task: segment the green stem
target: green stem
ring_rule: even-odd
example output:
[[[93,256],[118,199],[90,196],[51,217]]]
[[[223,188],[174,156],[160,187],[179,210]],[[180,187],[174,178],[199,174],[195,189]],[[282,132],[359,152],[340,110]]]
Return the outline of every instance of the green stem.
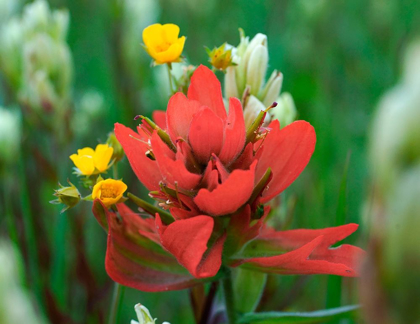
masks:
[[[112,302],[108,324],[116,324],[118,320],[123,298],[125,287],[115,282],[114,287]]]
[[[173,82],[171,71],[171,66],[169,62],[167,65],[168,78],[169,78],[170,95],[172,95],[174,93]]]
[[[116,164],[114,163],[112,167],[113,169],[113,178],[117,180],[118,178],[118,168]]]
[[[234,295],[233,288],[232,275],[230,270],[227,270],[227,274],[226,275],[222,280],[223,290],[225,302],[226,311],[228,319],[228,323],[231,324],[235,324],[236,322],[236,316],[234,302]]]
[[[15,245],[17,248],[18,246],[20,251],[21,249],[19,243],[18,237],[18,233],[15,216],[14,217],[10,202],[11,192],[10,188],[13,186],[11,186],[10,182],[7,182],[3,189],[4,208],[4,212],[6,216],[6,220],[8,232],[8,234],[11,240]],[[9,178],[5,179],[9,181]]]

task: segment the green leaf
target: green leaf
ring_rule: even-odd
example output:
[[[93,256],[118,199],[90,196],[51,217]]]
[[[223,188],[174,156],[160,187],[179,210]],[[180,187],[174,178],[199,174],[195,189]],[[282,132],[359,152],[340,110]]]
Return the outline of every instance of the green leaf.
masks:
[[[235,296],[239,296],[235,300],[235,307],[237,311],[242,313],[253,312],[256,308],[260,300],[266,283],[267,277],[265,273],[248,270],[240,268],[236,268],[234,274],[235,272],[234,281],[234,292]]]
[[[275,324],[279,323],[286,324],[303,324],[324,323],[333,320],[354,318],[357,314],[360,305],[352,305],[337,308],[308,312],[275,312],[253,313],[246,314],[241,318],[239,319],[238,323],[242,324],[249,323],[267,324],[271,323]]]

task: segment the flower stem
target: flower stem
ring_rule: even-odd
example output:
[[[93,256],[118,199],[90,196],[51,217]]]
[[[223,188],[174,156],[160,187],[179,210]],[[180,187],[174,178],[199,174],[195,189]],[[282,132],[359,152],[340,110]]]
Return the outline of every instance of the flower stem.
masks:
[[[167,65],[167,69],[169,81],[170,95],[172,95],[174,93],[173,82],[171,70],[171,65],[169,62]]]
[[[234,295],[233,288],[232,275],[230,270],[227,270],[226,276],[222,279],[223,290],[225,302],[226,312],[228,319],[228,323],[231,324],[236,324],[236,316],[234,304]]]
[[[118,178],[118,168],[116,164],[114,163],[112,167],[113,171],[113,177],[116,181]]]
[[[108,324],[116,324],[118,320],[119,315],[125,288],[125,287],[115,282],[114,287],[112,302]]]

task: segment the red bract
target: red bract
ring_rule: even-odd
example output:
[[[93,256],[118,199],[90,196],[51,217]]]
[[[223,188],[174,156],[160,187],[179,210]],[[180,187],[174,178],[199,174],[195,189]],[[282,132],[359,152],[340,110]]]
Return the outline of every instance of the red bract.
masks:
[[[358,225],[353,224],[321,230],[300,230],[277,232],[264,226],[264,219],[269,210],[264,204],[287,188],[305,168],[314,150],[316,139],[313,127],[305,121],[297,121],[281,129],[277,119],[267,127],[261,127],[266,112],[262,112],[250,129],[245,128],[243,113],[240,101],[230,97],[228,115],[224,106],[220,84],[214,74],[207,67],[201,66],[193,74],[187,96],[179,92],[170,98],[165,116],[163,112],[155,112],[154,117],[156,124],[144,117],[136,132],[120,124],[115,124],[115,133],[124,150],[135,173],[163,209],[169,210],[174,219],[164,219],[156,213],[155,218],[144,219],[135,214],[122,204],[118,205],[119,218],[96,201],[94,205],[94,214],[109,233],[106,267],[108,273],[115,281],[141,290],[154,291],[183,288],[196,284],[199,279],[216,276],[222,265],[247,267],[261,271],[288,274],[333,274],[345,276],[357,276],[355,268],[356,259],[364,251],[348,244],[331,250],[330,246],[355,231]]]

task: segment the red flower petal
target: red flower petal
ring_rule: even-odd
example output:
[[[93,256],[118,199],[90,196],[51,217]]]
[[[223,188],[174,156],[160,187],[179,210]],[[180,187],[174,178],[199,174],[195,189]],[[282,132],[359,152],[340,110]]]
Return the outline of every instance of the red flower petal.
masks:
[[[154,155],[161,171],[163,177],[163,181],[170,184],[174,187],[176,182],[180,188],[187,190],[192,190],[197,186],[201,179],[200,175],[189,172],[185,166],[182,160],[173,160],[174,156],[173,152],[169,150],[167,146],[160,138],[155,131],[152,136],[151,141],[152,146]]]
[[[290,185],[299,175],[307,165],[311,157],[315,147],[316,137],[314,129],[310,124],[304,121],[296,121],[280,130],[279,121],[275,120],[268,126],[272,129],[263,143],[262,152],[256,171],[256,181],[259,181],[269,167],[271,167],[273,177],[267,188],[263,193],[261,203],[265,203],[280,193]]]
[[[241,258],[243,258],[237,265],[245,262],[244,266],[262,271],[283,274],[330,274],[353,277],[358,275],[357,268],[360,260],[365,253],[362,249],[349,245],[342,245],[336,248],[329,248],[329,246],[346,237],[357,229],[358,225],[354,224],[350,224],[342,226],[317,230],[311,230],[305,229],[276,232],[272,231],[261,234],[258,238],[250,243],[243,252]],[[283,254],[276,255],[279,251],[283,251]],[[262,257],[259,255],[266,255]]]
[[[193,99],[199,101],[203,105],[208,107],[215,112],[215,114],[221,118],[224,122],[226,119],[226,112],[223,101],[221,87],[220,83],[214,73],[208,68],[202,65],[200,65],[195,71],[192,76],[190,85],[188,91],[188,98]]]
[[[213,246],[208,249],[207,245],[213,231],[214,222],[212,217],[201,215],[191,218],[183,220],[178,220],[167,226],[163,225],[159,216],[160,215],[156,215],[156,224],[161,236],[162,245],[177,258],[178,262],[182,265],[196,278],[203,278],[215,276],[220,268],[221,264],[221,257],[225,236],[220,237]]]
[[[220,151],[223,144],[223,133],[224,125],[222,120],[210,109],[206,107],[202,107],[194,116],[189,130],[188,139],[195,156],[200,163],[205,164],[208,162],[210,157],[213,153],[217,155]]]
[[[152,117],[153,121],[161,128],[165,130],[166,130],[167,126],[166,121],[166,113],[165,111],[155,110],[154,112],[153,110]]]
[[[220,160],[227,165],[231,163],[242,151],[244,147],[246,134],[245,124],[244,120],[242,107],[240,101],[236,98],[230,98],[229,105],[229,112],[226,123],[225,132],[225,138],[223,146],[221,151],[219,155]]]
[[[200,190],[194,200],[194,201],[199,208],[206,213],[215,216],[230,214],[235,212],[248,201],[252,193],[254,185],[254,179],[256,160],[251,166],[249,170],[234,170],[230,175],[225,182],[217,186],[217,188],[210,192],[210,191],[204,188]]]
[[[105,265],[108,275],[115,281],[123,285],[144,291],[152,292],[184,289],[195,285],[201,282],[189,274],[184,268],[179,265],[176,259],[159,245],[145,237],[139,234],[139,231],[146,230],[145,220],[140,217],[123,204],[117,204],[119,213],[122,217],[120,218],[113,212],[102,206],[99,200],[95,200],[93,207],[93,211],[96,217],[100,217],[97,213],[102,208],[102,213],[106,215],[109,229]]]
[[[251,164],[255,159],[253,151],[253,145],[252,143],[248,143],[241,154],[239,156],[236,160],[230,167],[230,169],[241,169],[245,170],[249,168]]]
[[[187,137],[191,122],[195,113],[197,113],[200,108],[202,104],[195,100],[191,100],[187,99],[183,93],[175,93],[170,99],[168,104],[167,113],[167,118],[168,132],[174,144],[177,138],[181,137],[187,141]]]
[[[149,146],[147,144],[147,139],[136,133],[132,130],[116,122],[114,130],[116,136],[123,148],[126,155],[135,174],[148,190],[155,190],[159,189],[159,182],[163,179],[156,161],[154,161],[147,157],[145,153],[149,150]]]

